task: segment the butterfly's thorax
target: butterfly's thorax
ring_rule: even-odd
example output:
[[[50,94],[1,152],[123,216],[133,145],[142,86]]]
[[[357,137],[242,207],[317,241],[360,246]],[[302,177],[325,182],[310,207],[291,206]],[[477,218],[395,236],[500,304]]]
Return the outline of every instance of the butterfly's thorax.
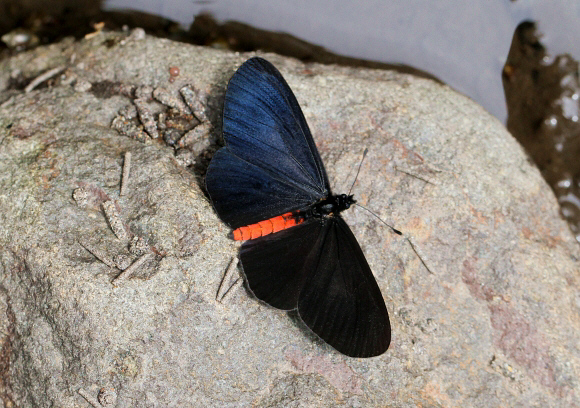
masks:
[[[320,218],[339,213],[349,208],[351,204],[356,202],[352,195],[341,194],[339,195],[332,195],[311,206],[307,211],[297,213],[297,215],[304,219],[315,218]]]
[[[247,240],[254,239],[284,230],[294,226],[300,224],[309,219],[316,218],[323,218],[337,214],[349,208],[351,204],[356,202],[352,195],[341,194],[339,195],[332,195],[314,204],[309,209],[287,213],[253,224],[240,227],[231,232],[231,237],[235,240]]]

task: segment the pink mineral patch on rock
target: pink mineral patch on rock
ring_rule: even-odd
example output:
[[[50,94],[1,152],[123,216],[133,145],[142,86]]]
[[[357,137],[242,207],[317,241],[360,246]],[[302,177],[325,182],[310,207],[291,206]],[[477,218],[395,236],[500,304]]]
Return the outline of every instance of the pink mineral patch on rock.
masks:
[[[494,332],[493,336],[495,345],[518,364],[526,368],[529,376],[559,396],[565,396],[569,391],[568,387],[557,383],[555,376],[555,368],[554,359],[550,354],[548,341],[529,320],[507,304],[494,304],[489,306],[491,313],[491,321]]]
[[[489,301],[493,299],[494,295],[493,289],[480,283],[477,277],[477,271],[475,266],[477,259],[472,258],[466,260],[463,262],[462,277],[463,282],[467,285],[472,295],[477,299]]]
[[[323,356],[308,356],[303,354],[297,350],[291,350],[286,353],[286,359],[298,370],[307,373],[315,373],[322,376],[340,391],[349,393],[362,395],[361,383],[360,379],[354,371],[344,362],[334,363],[327,357]]]

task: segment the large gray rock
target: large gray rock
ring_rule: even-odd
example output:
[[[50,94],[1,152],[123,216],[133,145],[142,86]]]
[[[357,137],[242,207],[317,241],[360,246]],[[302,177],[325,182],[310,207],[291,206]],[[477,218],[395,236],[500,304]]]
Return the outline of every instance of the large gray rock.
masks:
[[[204,151],[196,152],[197,164],[186,169],[161,139],[141,143],[110,128],[119,110],[132,106],[132,99],[118,90],[130,86],[164,87],[176,96],[183,85],[192,84],[205,93],[213,133],[197,136],[210,154],[219,135],[219,119],[225,84],[238,65],[250,57],[141,36],[103,33],[79,42],[68,41],[15,56],[0,63],[0,341],[0,395],[5,406],[87,407],[78,390],[96,398],[99,388],[114,388],[119,407],[230,406],[577,406],[580,393],[580,334],[579,247],[560,218],[553,194],[503,125],[466,97],[431,81],[388,72],[303,64],[272,55],[265,56],[279,67],[300,101],[336,192],[348,192],[365,147],[369,152],[353,191],[359,202],[402,230],[407,238],[398,237],[363,210],[355,208],[343,214],[363,248],[385,298],[392,322],[393,342],[384,356],[368,359],[347,358],[315,338],[294,317],[261,304],[240,287],[221,304],[214,299],[222,277],[239,246],[227,238],[228,228],[218,220],[201,188]],[[153,256],[129,278],[113,286],[110,281],[121,271],[97,260],[79,242],[112,256],[123,254],[135,258],[110,229],[100,204],[108,198],[116,200],[119,213],[131,235],[144,238],[154,249]],[[49,85],[24,93],[15,84],[58,66],[66,67]],[[124,152],[132,152],[132,172],[127,195],[118,196]],[[73,190],[84,186],[86,202],[80,207],[73,199]],[[181,74],[169,83],[169,66],[179,66]]]

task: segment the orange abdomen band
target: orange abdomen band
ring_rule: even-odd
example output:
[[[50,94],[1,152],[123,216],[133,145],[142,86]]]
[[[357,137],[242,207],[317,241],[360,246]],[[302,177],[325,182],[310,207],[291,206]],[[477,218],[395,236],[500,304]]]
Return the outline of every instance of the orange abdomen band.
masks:
[[[261,221],[255,224],[240,227],[231,232],[234,240],[247,240],[254,239],[292,227],[303,222],[305,220],[298,218],[298,219],[290,213],[288,213],[271,218],[267,220]]]

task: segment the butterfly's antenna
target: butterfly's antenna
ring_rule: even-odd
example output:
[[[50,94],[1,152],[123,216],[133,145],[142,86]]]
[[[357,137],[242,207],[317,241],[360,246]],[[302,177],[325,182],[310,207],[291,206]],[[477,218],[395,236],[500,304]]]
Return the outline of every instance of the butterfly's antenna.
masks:
[[[361,208],[365,210],[375,217],[381,222],[391,229],[393,232],[399,235],[403,235],[402,232],[396,229],[387,223],[376,214],[372,211],[365,207],[359,204],[355,203],[354,204]]]
[[[359,204],[355,203],[352,204],[354,204],[361,208],[362,208],[378,219],[380,221],[388,227],[395,233],[399,235],[403,235],[402,234],[401,232],[390,225],[383,220],[376,214],[372,211],[365,207]],[[361,169],[362,165],[363,162],[368,152],[368,148],[365,148],[363,152],[363,156],[359,164],[359,166],[354,180],[349,191],[348,196],[351,192],[357,179]]]
[[[364,153],[363,151],[363,156],[359,164],[359,166],[354,180],[349,191],[348,195],[350,195],[351,192],[357,179],[360,172],[360,170],[362,166],[362,164],[368,152],[368,148],[365,148]]]
[[[417,247],[409,237],[403,237],[406,239],[414,252],[429,273],[434,274],[425,261],[423,255],[422,257]],[[391,229],[392,231],[398,235],[403,236],[402,232],[396,229],[387,223],[383,220],[376,214],[372,211],[365,207],[356,203],[352,203],[355,205],[366,210],[367,211],[381,222]]]

